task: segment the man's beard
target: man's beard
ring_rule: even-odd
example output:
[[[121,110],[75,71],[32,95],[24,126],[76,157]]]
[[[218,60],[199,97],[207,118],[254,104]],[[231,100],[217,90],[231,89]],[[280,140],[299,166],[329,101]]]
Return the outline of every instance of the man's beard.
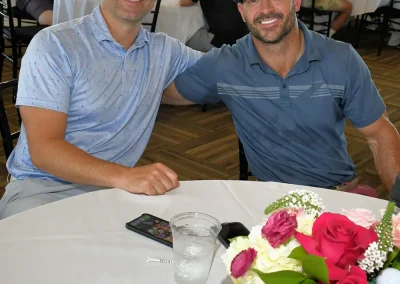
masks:
[[[296,20],[296,12],[293,4],[291,12],[285,20],[284,15],[280,13],[273,13],[265,14],[261,15],[254,20],[253,24],[251,24],[246,20],[246,24],[252,35],[259,40],[264,43],[269,44],[274,44],[280,42],[286,35],[290,33],[295,26]],[[280,30],[274,38],[263,37],[262,32],[258,27],[257,29],[257,24],[262,20],[267,20],[270,19],[284,19],[283,25],[282,25]]]

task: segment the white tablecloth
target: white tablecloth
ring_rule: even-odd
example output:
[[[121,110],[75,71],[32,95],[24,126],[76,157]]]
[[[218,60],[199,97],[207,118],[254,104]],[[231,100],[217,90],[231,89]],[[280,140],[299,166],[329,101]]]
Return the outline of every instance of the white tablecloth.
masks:
[[[100,191],[63,200],[22,213],[0,221],[0,283],[11,284],[92,284],[121,284],[174,283],[172,264],[146,263],[146,256],[168,259],[172,259],[172,249],[128,230],[124,227],[126,222],[130,221],[144,213],[149,213],[167,220],[177,213],[189,211],[203,212],[216,217],[222,222],[233,221],[243,222],[249,229],[263,220],[263,211],[267,205],[289,191],[302,187],[285,184],[236,181],[198,181],[196,182],[181,182],[181,187],[163,196],[152,197],[132,194],[116,189]],[[342,208],[362,207],[371,209],[379,216],[379,209],[385,208],[388,202],[363,196],[321,189],[309,188],[320,194],[328,210],[340,212]],[[220,257],[225,249],[220,244],[212,267],[208,283],[217,284],[231,284]]]
[[[351,2],[353,6],[351,16],[352,16],[363,15],[361,14],[372,12],[376,10],[382,2],[389,1],[387,0],[349,0],[349,2]],[[312,0],[303,0],[302,4],[306,6],[307,6],[311,7]]]
[[[199,3],[190,7],[183,7],[179,6],[179,0],[162,0],[158,19],[156,28],[156,32],[163,32],[172,37],[176,38],[184,43],[193,36],[195,32],[205,25],[205,21]],[[53,17],[53,24],[57,24],[85,16],[91,13],[95,7],[101,4],[102,0],[54,0]],[[152,15],[150,15],[143,20],[146,21],[152,21]]]
[[[351,2],[353,6],[352,12],[351,15],[354,16],[361,15],[367,13],[373,12],[382,4],[380,3],[388,0],[349,0],[349,2]]]

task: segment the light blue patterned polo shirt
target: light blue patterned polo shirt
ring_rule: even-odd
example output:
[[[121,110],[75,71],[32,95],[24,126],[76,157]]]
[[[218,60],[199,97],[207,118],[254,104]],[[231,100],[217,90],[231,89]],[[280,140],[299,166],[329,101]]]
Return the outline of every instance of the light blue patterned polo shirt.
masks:
[[[101,13],[100,7],[97,7],[91,15],[69,22],[47,28],[35,36],[23,57],[17,99],[17,105],[31,106],[68,113],[68,118],[65,139],[73,145],[98,158],[131,167],[135,165],[141,156],[151,135],[164,89],[173,81],[176,76],[191,66],[201,57],[201,53],[189,49],[178,41],[163,34],[153,34],[141,28],[133,46],[127,51],[113,39]],[[17,179],[36,178],[59,180],[55,177],[35,167],[31,161],[25,129],[22,125],[20,138],[7,163],[9,173]]]

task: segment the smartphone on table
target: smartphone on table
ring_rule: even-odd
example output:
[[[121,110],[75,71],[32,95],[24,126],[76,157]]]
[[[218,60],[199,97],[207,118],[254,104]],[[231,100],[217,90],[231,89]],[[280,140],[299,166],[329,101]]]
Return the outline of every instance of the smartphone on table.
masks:
[[[146,213],[126,224],[126,228],[137,233],[149,238],[160,243],[172,248],[172,232],[168,221],[162,219],[157,217]]]
[[[139,217],[127,223],[126,224],[126,228],[160,243],[172,248],[173,246],[172,232],[168,221],[162,219],[153,215],[145,213]],[[242,223],[238,222],[231,222],[227,223],[223,223],[222,228],[218,236],[218,238],[222,245],[226,248],[228,248],[230,244],[230,240],[236,237],[241,236],[248,236],[250,232]]]

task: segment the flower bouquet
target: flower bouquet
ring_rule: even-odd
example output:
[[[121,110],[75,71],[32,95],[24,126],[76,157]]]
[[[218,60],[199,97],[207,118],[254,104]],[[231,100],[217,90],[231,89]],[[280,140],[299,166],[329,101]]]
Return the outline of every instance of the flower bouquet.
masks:
[[[266,221],[259,225],[252,228],[249,236],[242,236],[232,239],[229,247],[222,258],[234,283],[259,284],[265,283],[272,284],[310,284],[314,283],[345,284],[365,284],[369,283],[386,284],[400,284],[400,216],[394,215],[395,203],[389,202],[381,220],[377,221],[371,211],[364,209],[343,210],[341,214],[323,212],[324,207],[321,198],[314,192],[302,190],[297,190],[290,192],[270,205],[265,209]]]

